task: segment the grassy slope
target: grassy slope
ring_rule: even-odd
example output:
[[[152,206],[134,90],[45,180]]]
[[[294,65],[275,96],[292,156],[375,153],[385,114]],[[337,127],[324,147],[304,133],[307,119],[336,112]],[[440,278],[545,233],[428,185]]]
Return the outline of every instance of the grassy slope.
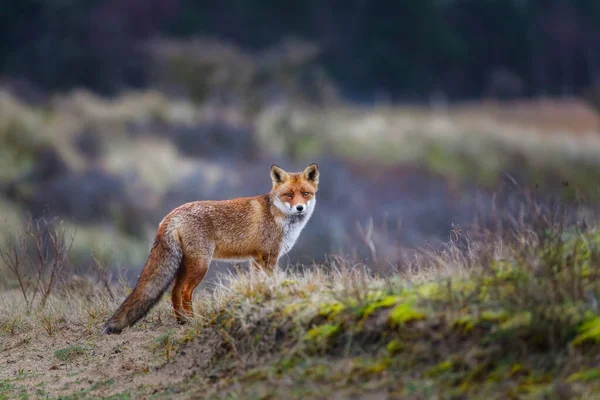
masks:
[[[176,326],[165,300],[142,323],[118,336],[102,336],[98,330],[115,303],[100,295],[86,299],[57,300],[42,313],[22,314],[17,306],[6,303],[1,312],[2,342],[0,381],[0,398],[95,398],[99,396],[165,398],[349,398],[353,395],[408,398],[592,398],[593,390],[600,390],[600,370],[597,359],[600,328],[597,293],[600,287],[600,234],[597,230],[583,231],[573,230],[542,233],[520,232],[507,243],[493,238],[470,244],[466,251],[458,252],[455,246],[442,253],[420,258],[419,274],[379,280],[337,258],[326,268],[309,268],[272,275],[244,272],[227,278],[210,293],[197,294],[198,319],[185,328]],[[53,321],[53,333],[48,333],[48,321]]]

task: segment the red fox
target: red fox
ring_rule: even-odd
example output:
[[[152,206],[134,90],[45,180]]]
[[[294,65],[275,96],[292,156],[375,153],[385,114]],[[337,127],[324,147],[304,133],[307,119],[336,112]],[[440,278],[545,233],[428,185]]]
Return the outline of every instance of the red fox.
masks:
[[[318,164],[313,163],[302,172],[290,173],[275,165],[271,166],[272,191],[260,196],[218,201],[197,201],[184,204],[170,212],[161,222],[147,262],[134,289],[105,325],[104,332],[108,334],[119,333],[126,327],[131,326],[146,315],[174,280],[171,299],[177,321],[182,324],[193,315],[192,304],[192,294],[207,272],[211,260],[237,261],[252,260],[253,264],[269,272],[276,268],[280,257],[290,251],[314,211],[319,180]]]

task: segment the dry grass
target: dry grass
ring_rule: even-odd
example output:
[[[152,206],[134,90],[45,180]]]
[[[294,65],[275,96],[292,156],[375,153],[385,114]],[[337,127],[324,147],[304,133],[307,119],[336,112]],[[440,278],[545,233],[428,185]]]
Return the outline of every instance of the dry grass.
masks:
[[[327,269],[311,268],[265,276],[254,273],[239,274],[219,286],[200,314],[196,333],[205,341],[207,331],[223,330],[226,349],[212,354],[212,367],[222,371],[223,379],[235,371],[233,382],[214,392],[216,398],[288,397],[319,396],[326,398],[332,394],[386,393],[408,398],[429,398],[435,395],[454,396],[458,398],[508,398],[516,396],[560,396],[562,392],[581,395],[592,393],[598,385],[593,372],[597,366],[591,350],[597,348],[597,295],[599,288],[600,237],[596,230],[578,231],[557,226],[548,231],[523,230],[483,243],[470,243],[468,249],[459,251],[455,245],[440,254],[423,256],[420,267],[426,272],[419,274],[411,272],[384,279],[373,276],[362,266],[351,266],[341,259],[334,259]],[[196,356],[197,341],[184,348]]]
[[[70,289],[49,297],[45,309],[30,309],[17,291],[4,292],[0,298],[0,364],[8,366],[0,372],[0,395],[9,398],[19,395],[79,398],[94,398],[98,396],[186,398],[197,396],[217,398],[318,398],[391,395],[403,398],[517,398],[557,398],[589,395],[600,386],[596,354],[600,340],[598,294],[600,290],[600,231],[593,226],[568,225],[553,217],[528,227],[518,226],[495,232],[454,233],[452,242],[441,252],[419,252],[396,273],[386,277],[374,276],[367,266],[334,256],[323,266],[296,266],[270,274],[244,269],[225,275],[210,289],[195,294],[196,319],[186,327],[177,326],[166,298],[143,321],[119,335],[103,336],[100,327],[129,289],[123,287],[113,288],[115,301],[105,287],[74,276]]]
[[[503,173],[516,171],[535,177],[535,173],[555,174],[596,192],[596,178],[581,181],[587,174],[581,170],[597,168],[600,151],[600,123],[597,115],[591,108],[576,100],[562,101],[540,100],[509,105],[477,104],[436,109],[389,106],[361,107],[350,106],[309,109],[296,107],[267,109],[257,120],[258,132],[263,144],[273,151],[300,157],[316,153],[333,153],[365,163],[375,160],[379,163],[421,165],[444,176],[451,176],[490,185],[496,184]],[[578,116],[577,123],[573,123],[574,115]]]

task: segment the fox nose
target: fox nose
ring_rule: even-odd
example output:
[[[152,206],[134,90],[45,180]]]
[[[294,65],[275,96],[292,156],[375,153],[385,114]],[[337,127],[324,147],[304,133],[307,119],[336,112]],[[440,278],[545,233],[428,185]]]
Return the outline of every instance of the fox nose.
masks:
[[[300,212],[304,210],[304,206],[302,205],[297,205],[296,208],[298,212]]]

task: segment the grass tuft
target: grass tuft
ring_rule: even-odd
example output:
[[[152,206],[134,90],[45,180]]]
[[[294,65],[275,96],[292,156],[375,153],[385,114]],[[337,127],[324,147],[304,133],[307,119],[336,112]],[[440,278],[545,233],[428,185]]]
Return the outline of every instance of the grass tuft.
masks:
[[[55,358],[63,362],[70,362],[79,357],[87,354],[88,350],[87,346],[79,345],[72,345],[56,350],[54,353]]]

